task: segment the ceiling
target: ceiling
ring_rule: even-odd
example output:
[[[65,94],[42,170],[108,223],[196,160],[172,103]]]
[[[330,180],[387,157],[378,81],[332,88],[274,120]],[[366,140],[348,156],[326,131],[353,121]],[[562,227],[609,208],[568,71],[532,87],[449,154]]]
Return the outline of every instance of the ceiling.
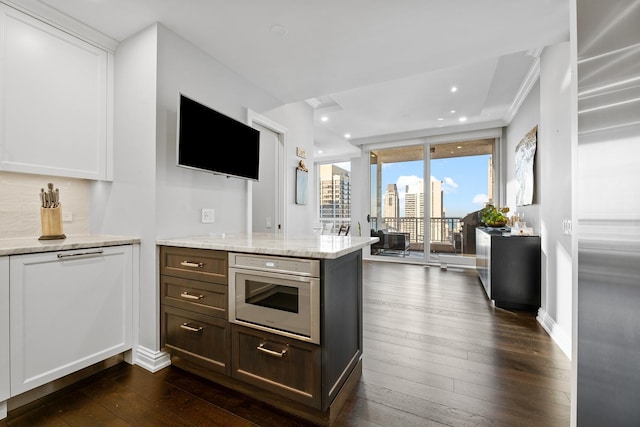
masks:
[[[468,156],[489,155],[494,154],[494,139],[481,139],[479,140],[469,140],[462,142],[454,142],[437,144],[430,147],[430,158],[435,159],[456,158]],[[371,155],[370,162],[387,164],[390,163],[424,160],[424,145],[410,145],[404,146],[371,150]]]
[[[120,42],[157,21],[195,44],[234,71],[285,103],[307,101],[314,109],[316,158],[359,152],[353,145],[427,134],[444,133],[506,124],[517,105],[518,94],[542,47],[569,40],[569,0],[327,0],[321,1],[288,0],[24,0],[44,3]]]

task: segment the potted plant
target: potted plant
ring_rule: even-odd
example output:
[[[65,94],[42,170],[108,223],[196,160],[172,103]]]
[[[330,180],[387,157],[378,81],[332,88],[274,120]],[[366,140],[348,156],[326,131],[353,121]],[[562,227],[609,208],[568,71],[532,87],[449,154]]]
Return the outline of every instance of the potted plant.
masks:
[[[481,216],[480,221],[484,223],[486,226],[493,227],[504,227],[508,220],[505,214],[510,211],[508,207],[498,208],[491,204],[489,204],[481,210]]]

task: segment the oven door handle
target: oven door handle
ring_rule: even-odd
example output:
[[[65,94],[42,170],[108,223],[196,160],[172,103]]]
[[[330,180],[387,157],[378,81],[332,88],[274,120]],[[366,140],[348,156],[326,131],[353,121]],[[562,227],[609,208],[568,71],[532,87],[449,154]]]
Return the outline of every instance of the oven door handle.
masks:
[[[281,350],[280,352],[268,349],[264,347],[264,343],[259,345],[256,349],[271,356],[277,357],[280,358],[285,357],[287,353],[286,349]]]

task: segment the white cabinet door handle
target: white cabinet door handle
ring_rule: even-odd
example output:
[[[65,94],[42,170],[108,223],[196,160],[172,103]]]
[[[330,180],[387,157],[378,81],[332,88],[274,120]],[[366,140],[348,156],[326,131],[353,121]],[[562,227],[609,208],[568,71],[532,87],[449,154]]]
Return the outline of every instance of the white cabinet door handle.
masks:
[[[76,253],[68,254],[64,254],[60,253],[56,256],[60,259],[75,257],[87,256],[94,255],[100,255],[104,253],[104,251],[102,250],[98,250],[94,251],[82,252]]]

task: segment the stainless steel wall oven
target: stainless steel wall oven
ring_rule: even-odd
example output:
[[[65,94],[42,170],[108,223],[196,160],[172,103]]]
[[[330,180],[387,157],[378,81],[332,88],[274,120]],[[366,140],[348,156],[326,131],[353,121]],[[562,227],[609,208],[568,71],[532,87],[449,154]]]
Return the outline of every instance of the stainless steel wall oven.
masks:
[[[229,313],[231,322],[316,344],[320,344],[320,262],[316,260],[235,253],[229,253]]]

